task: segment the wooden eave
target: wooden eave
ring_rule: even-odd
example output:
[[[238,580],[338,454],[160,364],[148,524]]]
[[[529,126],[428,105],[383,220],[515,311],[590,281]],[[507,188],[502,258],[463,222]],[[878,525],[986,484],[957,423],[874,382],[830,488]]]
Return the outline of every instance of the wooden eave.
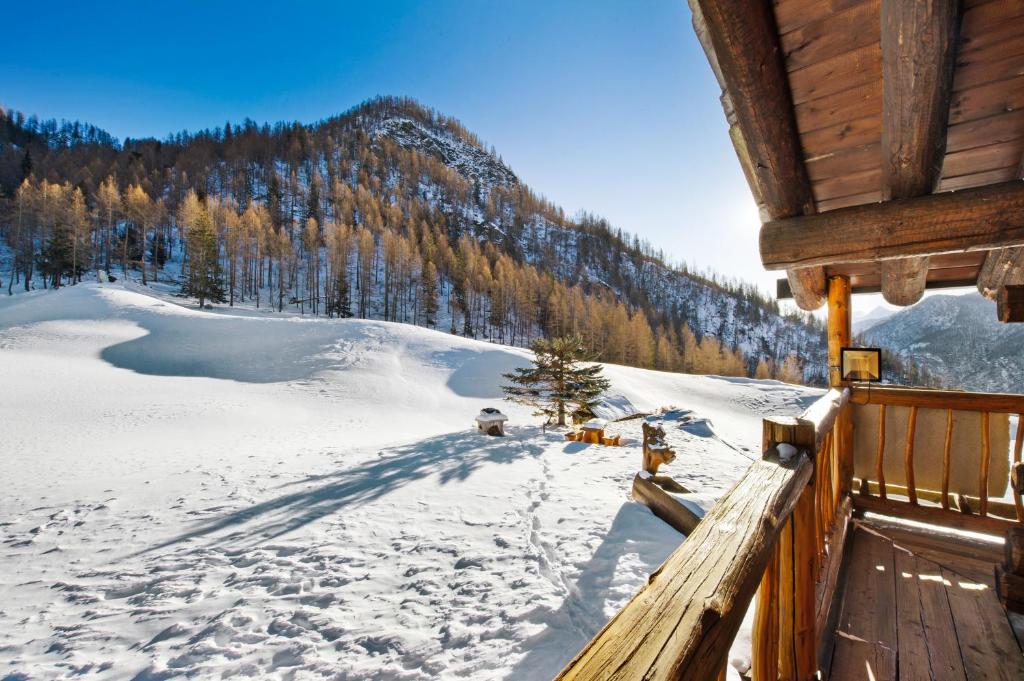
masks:
[[[904,252],[885,251],[884,256],[844,259],[849,244],[897,230],[895,224],[884,221],[890,213],[876,210],[877,224],[857,223],[846,209],[906,199],[926,202],[930,196],[1022,180],[1024,176],[1024,0],[773,0],[767,22],[759,28],[755,19],[765,6],[757,0],[690,0],[696,30],[723,90],[722,100],[734,145],[770,238],[781,238],[780,224],[787,226],[785,245],[791,253],[799,249],[800,224],[820,224],[824,215],[838,210],[829,234],[807,229],[808,249],[818,254],[812,265],[796,267],[763,257],[766,269],[785,269],[800,306],[812,310],[824,301],[824,282],[829,276],[848,275],[854,291],[883,291],[893,303],[912,304],[925,288],[972,285],[993,299],[1007,285],[1024,284],[1024,250],[999,215],[981,248],[977,237],[944,233],[942,245],[921,244],[922,237]],[[768,77],[750,84],[750,68],[760,68]],[[798,168],[787,162],[787,149],[798,148]],[[778,63],[785,73],[780,86],[771,74]],[[807,206],[793,204],[809,192]]]

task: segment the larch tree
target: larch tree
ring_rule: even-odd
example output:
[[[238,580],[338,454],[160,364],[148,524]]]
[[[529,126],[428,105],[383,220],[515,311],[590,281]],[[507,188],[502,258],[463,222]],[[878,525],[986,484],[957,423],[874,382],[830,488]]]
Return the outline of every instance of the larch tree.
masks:
[[[518,369],[504,376],[511,383],[502,387],[507,400],[535,407],[537,415],[542,415],[562,426],[566,424],[566,414],[579,412],[590,413],[600,397],[610,386],[610,381],[603,377],[602,365],[594,363],[595,358],[586,351],[579,336],[566,336],[552,339],[536,339],[530,346],[535,355],[532,366]]]
[[[102,221],[104,234],[103,233],[104,270],[109,274],[111,262],[112,236],[116,227],[116,221],[121,211],[121,196],[116,183],[112,177],[108,176],[102,183],[97,191],[96,198],[96,205]]]
[[[190,191],[183,203],[179,215],[179,222],[186,228],[186,241],[188,252],[188,266],[186,278],[183,284],[183,292],[198,299],[199,306],[203,307],[207,301],[225,302],[224,285],[220,262],[217,235],[210,209],[205,202],[199,200],[195,193]]]
[[[776,376],[777,380],[788,383],[799,384],[804,384],[803,369],[798,357],[794,354],[789,354],[779,368]]]

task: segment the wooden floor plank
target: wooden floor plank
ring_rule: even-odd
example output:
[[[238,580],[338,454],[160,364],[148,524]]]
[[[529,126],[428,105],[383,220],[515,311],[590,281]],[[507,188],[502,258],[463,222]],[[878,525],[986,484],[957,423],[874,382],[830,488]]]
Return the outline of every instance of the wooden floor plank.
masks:
[[[898,655],[898,671],[900,681],[963,681],[966,677],[948,599],[941,566],[900,547],[895,547],[894,556],[896,592]]]
[[[857,519],[851,527],[851,540],[843,568],[847,574],[840,598],[841,602],[829,677],[836,680],[967,681],[1024,679],[1024,653],[1011,619],[995,595],[992,569],[1000,554],[998,547],[977,543],[966,537],[942,537],[932,532],[920,533],[911,528],[874,524],[873,519]]]
[[[896,678],[896,652],[890,648],[872,644],[857,638],[837,633],[829,680],[838,681],[888,681]]]
[[[993,590],[986,585],[944,568],[942,572],[946,583],[946,589],[967,677],[972,681],[990,680],[1018,681],[1024,678],[1024,659],[1006,615]]]
[[[854,532],[849,559],[850,563],[837,630],[836,643],[830,677],[834,679],[872,679],[876,681],[894,681],[897,677],[896,661],[897,639],[895,620],[892,612],[896,597],[895,590],[893,544],[887,538],[858,526]]]

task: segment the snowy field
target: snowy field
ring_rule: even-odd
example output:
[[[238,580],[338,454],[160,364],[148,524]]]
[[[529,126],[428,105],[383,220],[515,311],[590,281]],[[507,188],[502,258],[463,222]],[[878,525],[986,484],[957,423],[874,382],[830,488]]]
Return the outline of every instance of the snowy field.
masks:
[[[629,483],[640,462],[639,420],[615,424],[632,442],[616,449],[566,442],[560,432],[544,432],[527,410],[500,401],[500,374],[528,361],[526,352],[404,325],[350,320],[317,320],[245,311],[203,312],[115,285],[87,284],[0,300],[0,679],[88,677],[131,679],[254,677],[370,679],[550,679],[684,539],[628,497]],[[669,405],[693,411],[690,426],[670,428],[680,456],[667,470],[706,506],[736,480],[760,448],[761,416],[799,413],[819,393],[775,382],[688,376],[607,366],[618,410],[652,410]],[[498,406],[511,416],[508,438],[488,438],[471,430],[472,419],[483,406]]]

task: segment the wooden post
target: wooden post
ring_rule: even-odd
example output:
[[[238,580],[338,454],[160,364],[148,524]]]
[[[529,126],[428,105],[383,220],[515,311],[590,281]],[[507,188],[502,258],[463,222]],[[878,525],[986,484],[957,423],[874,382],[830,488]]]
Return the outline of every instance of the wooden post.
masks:
[[[850,346],[852,336],[851,313],[851,284],[848,276],[834,276],[828,279],[828,343],[829,383],[831,387],[838,387],[843,385],[841,369],[841,348]],[[844,406],[839,412],[835,425],[835,452],[839,486],[839,495],[844,496],[852,492],[853,470],[853,421],[850,406]]]
[[[759,647],[762,658],[767,656],[765,649],[773,636],[778,640],[778,674],[782,679],[807,680],[814,678],[817,666],[815,621],[816,617],[815,584],[818,564],[815,511],[815,489],[809,485],[801,494],[794,508],[792,516],[782,529],[777,549],[778,563],[777,616],[777,633],[771,632],[768,620],[770,613],[757,616],[766,628],[754,634],[766,637]],[[773,418],[764,420],[763,441],[767,448],[780,443],[788,443],[799,449],[813,452],[817,445],[815,424],[808,420],[792,418]],[[813,484],[820,484],[825,471],[817,470]],[[769,669],[771,664],[763,659],[758,664]],[[771,607],[771,594],[763,605]],[[771,675],[760,678],[774,679]]]
[[[833,276],[828,279],[828,312],[827,327],[829,374],[829,387],[836,387],[844,385],[841,372],[841,348],[850,346],[851,340],[851,330],[850,307],[851,288],[849,276]]]

